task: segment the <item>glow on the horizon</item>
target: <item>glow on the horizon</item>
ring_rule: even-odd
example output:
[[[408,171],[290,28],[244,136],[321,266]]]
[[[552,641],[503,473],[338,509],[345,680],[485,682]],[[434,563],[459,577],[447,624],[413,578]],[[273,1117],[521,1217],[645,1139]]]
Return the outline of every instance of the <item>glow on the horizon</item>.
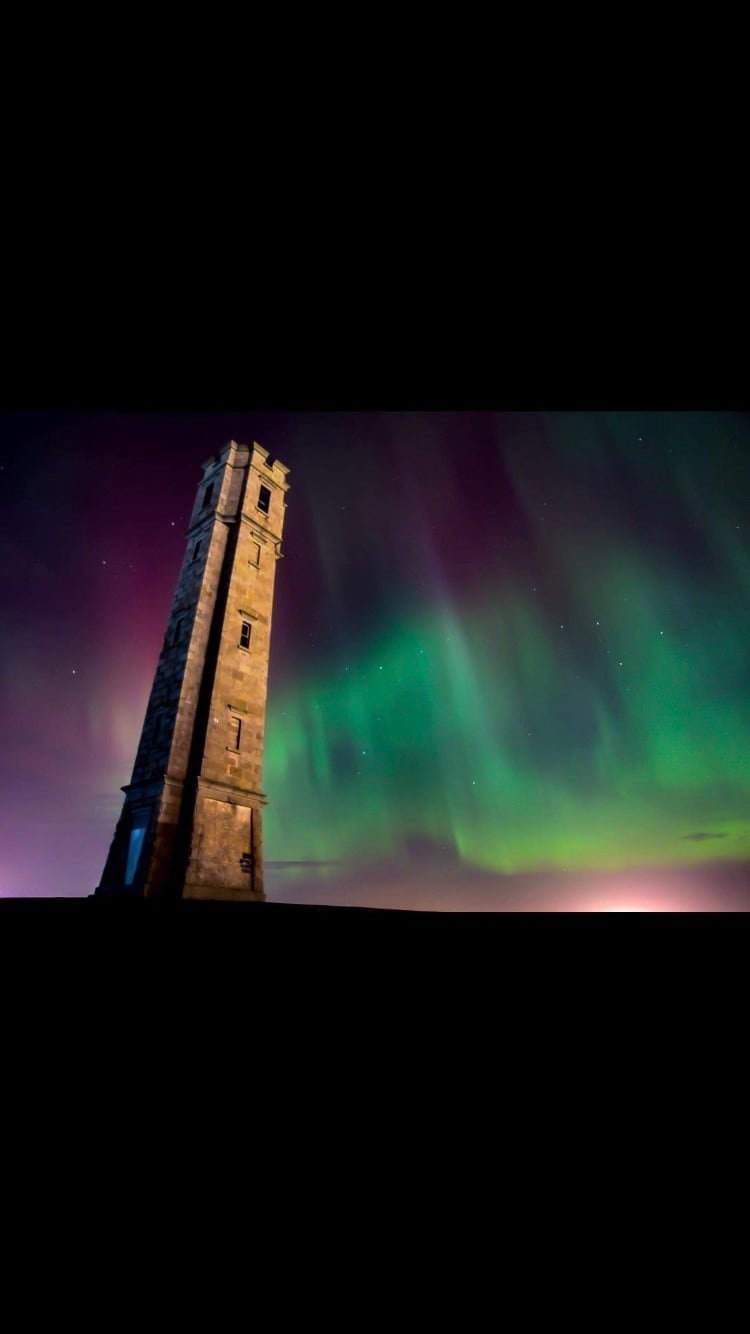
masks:
[[[635,912],[649,912],[654,910],[650,908],[635,906],[616,905],[603,908],[602,911],[609,912],[634,913]]]
[[[602,885],[596,889],[591,899],[580,904],[576,911],[603,913],[654,913],[694,911],[696,907],[696,897],[695,886],[690,889],[675,890],[674,884],[661,889],[653,885],[640,887],[636,882],[620,889],[615,885],[609,887]]]

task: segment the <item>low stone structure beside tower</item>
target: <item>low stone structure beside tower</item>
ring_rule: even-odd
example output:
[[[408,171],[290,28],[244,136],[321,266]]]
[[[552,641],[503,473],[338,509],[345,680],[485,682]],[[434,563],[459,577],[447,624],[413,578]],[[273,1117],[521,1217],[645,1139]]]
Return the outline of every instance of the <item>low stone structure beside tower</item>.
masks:
[[[97,894],[123,892],[155,897],[263,900],[262,810],[267,800],[261,789],[266,700],[275,569],[280,556],[288,470],[257,443],[249,446],[231,442],[205,464],[187,535],[187,544],[130,784]]]

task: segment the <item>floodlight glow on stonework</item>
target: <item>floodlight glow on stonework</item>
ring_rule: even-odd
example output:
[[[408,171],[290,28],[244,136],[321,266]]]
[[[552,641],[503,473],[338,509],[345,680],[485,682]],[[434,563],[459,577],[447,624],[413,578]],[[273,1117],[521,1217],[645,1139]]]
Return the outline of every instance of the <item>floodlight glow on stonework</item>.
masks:
[[[97,893],[263,901],[262,812],[267,800],[261,788],[271,624],[276,563],[280,556],[289,470],[257,443],[247,446],[232,441],[205,463],[186,537],[187,543],[130,783],[124,789],[125,801]]]

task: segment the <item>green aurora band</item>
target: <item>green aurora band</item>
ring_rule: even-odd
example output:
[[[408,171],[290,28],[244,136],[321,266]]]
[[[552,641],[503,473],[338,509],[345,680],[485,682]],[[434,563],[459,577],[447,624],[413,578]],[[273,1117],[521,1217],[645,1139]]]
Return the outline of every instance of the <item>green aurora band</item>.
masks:
[[[264,785],[272,798],[266,816],[267,857],[367,863],[396,858],[409,837],[446,850],[469,866],[506,874],[543,870],[592,870],[747,858],[750,851],[750,656],[747,626],[750,560],[745,534],[747,424],[701,414],[659,417],[659,444],[643,445],[632,415],[593,419],[570,415],[545,420],[557,443],[554,454],[506,446],[505,463],[535,542],[537,576],[504,558],[503,535],[498,533],[497,564],[464,597],[450,597],[438,580],[434,597],[378,626],[341,661],[316,664],[295,686],[270,695]],[[661,540],[660,512],[667,526],[677,518],[689,536],[688,545]],[[636,515],[618,501],[617,477],[645,499]]]

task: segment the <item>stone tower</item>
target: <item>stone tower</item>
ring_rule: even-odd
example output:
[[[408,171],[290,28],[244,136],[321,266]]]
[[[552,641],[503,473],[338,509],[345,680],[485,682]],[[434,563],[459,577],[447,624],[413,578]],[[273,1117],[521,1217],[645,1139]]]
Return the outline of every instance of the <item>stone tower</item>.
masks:
[[[255,442],[251,447],[231,442],[205,464],[187,534],[187,547],[175,593],[131,779],[97,894],[123,892],[150,897],[210,898],[263,901],[262,810],[266,802],[261,783],[274,578],[281,547],[288,469]]]

